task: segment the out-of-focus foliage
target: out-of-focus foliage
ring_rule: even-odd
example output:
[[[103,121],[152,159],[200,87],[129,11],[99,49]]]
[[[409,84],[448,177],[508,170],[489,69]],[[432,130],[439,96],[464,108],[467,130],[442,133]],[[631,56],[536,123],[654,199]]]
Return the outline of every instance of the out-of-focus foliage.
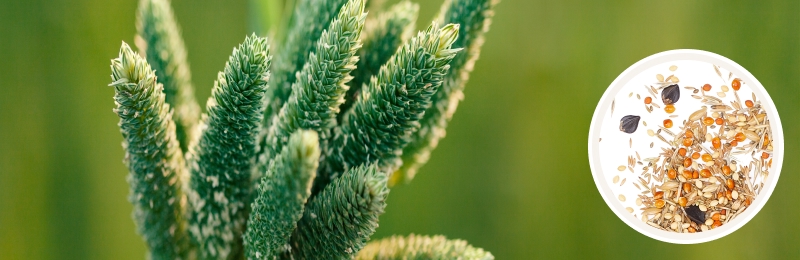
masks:
[[[640,59],[657,52],[679,48],[695,48],[719,53],[743,65],[765,86],[776,103],[787,138],[787,158],[797,157],[800,143],[791,140],[791,132],[799,128],[800,98],[793,75],[800,69],[800,1],[709,2],[685,1],[646,3],[635,1],[616,2],[503,0],[497,7],[492,27],[458,109],[443,140],[412,184],[394,187],[374,239],[386,238],[394,234],[443,234],[491,251],[499,259],[556,258],[630,258],[673,259],[676,252],[689,259],[775,259],[800,257],[797,247],[800,224],[793,220],[800,211],[795,205],[800,192],[790,185],[800,182],[798,160],[784,162],[781,179],[769,202],[753,220],[730,236],[698,246],[673,245],[655,241],[629,228],[610,211],[596,191],[588,166],[586,144],[591,115],[604,90],[619,73]],[[108,60],[116,57],[121,41],[132,42],[137,1],[72,0],[0,1],[0,172],[0,259],[142,259],[146,248],[129,216],[133,206],[127,200],[128,187],[119,130],[113,123],[120,119],[111,111],[113,87],[99,87],[109,84]],[[220,67],[248,32],[247,1],[172,0],[175,14],[182,26],[197,100],[207,100]],[[420,1],[419,29],[423,29],[437,13],[442,0]],[[724,255],[709,248],[726,248]]]

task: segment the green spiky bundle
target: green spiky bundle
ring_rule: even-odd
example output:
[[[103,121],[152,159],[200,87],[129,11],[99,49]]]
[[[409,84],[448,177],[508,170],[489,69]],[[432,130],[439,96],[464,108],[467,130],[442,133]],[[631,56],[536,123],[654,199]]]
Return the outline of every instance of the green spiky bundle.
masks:
[[[249,248],[246,253],[247,259],[257,259],[268,258],[280,255],[285,250],[284,246],[297,226],[298,222],[303,214],[303,210],[311,191],[312,180],[316,175],[320,154],[318,136],[314,131],[302,130],[292,135],[287,145],[272,163],[256,190],[256,199],[251,207],[252,211],[249,218],[247,231],[244,238],[245,247]]]
[[[344,116],[342,124],[335,129],[334,136],[328,149],[326,159],[315,184],[315,191],[322,189],[327,183],[349,168],[364,164],[378,163],[381,169],[391,173],[399,164],[400,152],[407,143],[409,137],[419,126],[419,121],[430,104],[430,98],[438,89],[449,68],[449,63],[459,50],[450,48],[458,35],[458,26],[451,24],[440,29],[434,24],[418,34],[398,50],[380,71],[377,77],[372,78],[368,87],[363,91],[354,105]]]
[[[398,48],[410,38],[418,15],[419,5],[405,0],[396,4],[384,13],[380,14],[378,18],[369,20],[365,25],[365,31],[362,37],[363,48],[359,52],[359,61],[357,65],[357,69],[353,72],[353,79],[350,84],[350,88],[347,92],[347,102],[341,106],[341,111],[346,111],[351,107],[363,85],[369,82],[370,78],[378,73],[381,66],[385,64]],[[341,120],[341,116],[346,113],[339,113],[339,120]]]
[[[254,35],[247,38],[239,47],[235,48],[223,72],[219,73],[207,105],[208,114],[203,121],[203,130],[196,147],[192,147],[189,156],[190,174],[188,198],[190,206],[189,215],[189,230],[193,240],[200,247],[201,257],[213,257],[226,258],[239,249],[237,245],[244,228],[250,191],[251,168],[254,164],[255,150],[263,114],[264,96],[269,76],[270,54],[266,39]]]
[[[425,161],[407,160],[402,154],[416,144],[409,154],[430,153],[439,137],[418,133],[446,127],[453,105],[442,105],[443,100],[460,100],[461,92],[477,55],[494,3],[487,0],[455,0],[446,3],[439,21],[449,24],[440,27],[435,24],[411,38],[419,6],[404,0],[370,20],[364,11],[366,0],[298,0],[285,31],[271,34],[284,36],[277,51],[274,77],[270,77],[271,57],[266,38],[249,36],[234,51],[215,82],[203,116],[194,97],[185,48],[168,0],[140,0],[137,22],[137,44],[144,57],[137,56],[124,42],[118,58],[112,60],[112,80],[126,155],[135,221],[153,259],[389,259],[438,258],[491,259],[491,254],[458,241],[422,237],[392,238],[367,245],[385,208],[390,178],[409,176],[402,163],[418,168]],[[458,54],[462,47],[467,49],[467,54]],[[376,1],[372,8],[381,9]]]
[[[364,23],[365,15],[363,1],[352,1],[343,6],[337,17],[330,24],[328,29],[322,32],[322,36],[315,46],[314,52],[310,53],[306,64],[298,74],[298,79],[293,85],[291,95],[270,127],[267,136],[264,156],[261,160],[262,165],[266,165],[266,160],[282,149],[290,134],[299,129],[308,129],[318,131],[323,139],[327,138],[329,130],[336,125],[336,116],[339,110],[339,106],[344,102],[344,95],[348,88],[346,84],[352,78],[349,74],[356,66],[358,59],[355,55],[361,46],[359,39]],[[258,170],[263,173],[263,168]]]
[[[129,170],[128,182],[131,188],[129,199],[134,205],[134,219],[137,223],[137,228],[150,249],[150,259],[178,259],[185,253],[186,241],[184,237],[180,203],[176,198],[180,198],[180,183],[178,178],[185,173],[183,158],[175,134],[175,125],[171,118],[170,106],[166,104],[162,85],[156,82],[156,76],[146,61],[131,50],[127,44],[123,43],[118,58],[112,60],[112,85],[115,90],[114,100],[117,106],[114,111],[120,118],[119,126],[124,139],[123,146],[126,152],[125,161]]]
[[[291,237],[292,255],[297,259],[316,259],[322,256],[327,259],[348,259],[362,248],[378,226],[378,216],[382,214],[386,205],[385,201],[389,191],[387,187],[387,176],[373,165],[354,167],[328,185],[324,190],[309,202],[302,218],[298,224],[298,228]]]
[[[431,152],[436,148],[440,139],[444,137],[446,128],[454,113],[459,102],[463,97],[463,90],[468,80],[475,63],[479,57],[480,49],[484,41],[484,34],[488,31],[493,13],[493,8],[498,0],[447,0],[438,19],[445,23],[459,24],[465,33],[460,34],[453,46],[459,48],[465,48],[465,51],[458,54],[451,63],[451,71],[447,76],[439,91],[432,98],[432,105],[426,111],[421,123],[420,129],[413,134],[410,143],[404,148],[402,158],[402,166],[392,177],[393,182],[410,182],[416,174],[419,168],[423,166],[428,160]]]
[[[180,28],[175,20],[173,12],[167,0],[142,0],[139,4],[136,25],[138,33],[136,43],[140,51],[144,53],[159,80],[163,84],[167,102],[174,110],[173,118],[176,123],[176,134],[182,150],[186,152],[189,141],[197,137],[196,125],[199,121],[200,113],[200,108],[194,96],[194,92],[191,82],[191,74],[187,59],[186,49],[183,40],[180,36]]]
[[[443,259],[486,260],[494,258],[492,254],[481,249],[470,246],[466,241],[460,240],[449,240],[442,236],[423,236],[411,234],[407,237],[395,236],[375,241],[370,243],[359,252],[355,259],[359,260],[382,259],[402,259],[406,260]]]

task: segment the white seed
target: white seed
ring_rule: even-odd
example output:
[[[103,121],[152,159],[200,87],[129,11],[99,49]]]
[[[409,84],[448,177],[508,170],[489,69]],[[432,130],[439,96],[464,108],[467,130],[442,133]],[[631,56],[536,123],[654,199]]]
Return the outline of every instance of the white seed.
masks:
[[[713,196],[712,193],[708,192],[704,192],[706,193],[703,193],[703,197],[707,198],[711,198]]]
[[[621,165],[617,167],[618,171],[624,171],[627,167],[623,165]]]
[[[656,78],[658,81],[659,82],[664,82],[664,76],[660,74],[658,74],[657,73]]]
[[[704,225],[701,225],[701,231],[706,232],[704,231],[708,231],[708,226]]]
[[[735,172],[733,175],[733,179],[736,180],[738,180],[740,176],[739,176],[738,172]]]
[[[634,209],[630,207],[627,207],[626,209],[629,213],[633,213]]]
[[[713,118],[719,118],[720,116],[719,112],[713,112],[712,115]]]
[[[676,230],[678,226],[677,222],[672,222],[674,223],[671,223],[670,227],[672,228],[670,229]]]
[[[721,220],[725,220],[727,218],[726,215],[721,215],[720,218]]]
[[[674,71],[677,70],[677,66],[675,65],[671,65],[669,68],[670,71]]]
[[[655,136],[655,132],[651,129],[648,129],[647,132],[648,135],[651,136]]]
[[[713,207],[718,205],[718,201],[716,200],[712,200],[709,204],[709,206]]]
[[[706,206],[701,204],[700,206],[699,204],[699,209],[704,212],[705,212],[707,211],[707,207]]]
[[[642,205],[642,201],[640,197],[637,197],[636,201],[635,201],[637,206],[641,206]]]
[[[671,219],[673,215],[670,213],[665,213],[664,216],[665,219]]]
[[[705,139],[708,140],[712,140],[713,138],[714,137],[710,134],[712,133],[706,133]]]
[[[715,163],[713,160],[712,161],[704,162],[704,164],[708,167],[710,167],[714,165]]]
[[[682,220],[682,219],[681,215],[677,215],[677,214],[673,216],[674,220],[674,221],[679,222],[683,221]]]
[[[733,210],[737,210],[739,209],[741,205],[741,201],[737,201],[733,202],[733,203],[731,207]]]
[[[681,175],[679,175],[678,178],[681,182],[686,182],[686,179]]]
[[[676,209],[674,205],[670,205],[669,209],[671,209],[669,210],[674,212]]]
[[[678,83],[679,81],[678,77],[677,77],[673,75],[672,77],[671,75],[671,82],[674,83]]]
[[[721,197],[719,200],[719,204],[723,205],[727,204],[727,199],[725,197]]]
[[[726,97],[726,96],[725,92],[719,92],[716,94],[720,97]]]
[[[738,199],[739,195],[739,193],[735,190],[734,190],[731,195],[732,195],[733,200],[734,199]]]
[[[703,183],[698,179],[699,180],[695,180],[695,184],[698,188],[702,189],[703,187]]]
[[[619,183],[619,176],[617,175],[618,176],[614,176],[612,181],[615,185],[618,181]]]
[[[737,118],[738,120],[738,121],[742,122],[746,121],[746,116],[742,114],[740,114],[740,116],[739,114]]]
[[[682,226],[682,228],[686,229],[687,228],[691,225],[688,223],[684,223]]]
[[[729,89],[729,87],[725,85],[723,85],[722,84],[721,89],[723,92],[727,92]]]
[[[618,198],[621,202],[625,202],[626,201],[626,197],[624,195],[620,194],[618,197]]]
[[[706,219],[705,224],[705,225],[709,225],[709,226],[713,224],[713,220],[710,218],[708,219]]]
[[[645,215],[643,214],[641,219],[643,222],[647,222],[648,220],[647,215]]]

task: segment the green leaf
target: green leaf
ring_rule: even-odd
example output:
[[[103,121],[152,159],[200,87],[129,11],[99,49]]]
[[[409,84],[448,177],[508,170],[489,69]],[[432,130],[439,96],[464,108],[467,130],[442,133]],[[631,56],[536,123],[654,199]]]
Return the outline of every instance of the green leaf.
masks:
[[[370,260],[375,259],[388,260],[395,259],[399,260],[450,259],[477,260],[489,260],[494,259],[494,256],[480,248],[476,248],[470,245],[466,241],[460,240],[448,240],[443,236],[423,236],[411,234],[408,237],[396,236],[371,242],[359,252],[355,259],[360,260]]]
[[[337,17],[322,34],[302,71],[298,75],[298,79],[293,85],[293,90],[291,96],[271,125],[263,148],[265,153],[259,158],[258,174],[264,172],[267,165],[274,155],[281,150],[291,134],[298,129],[308,129],[317,131],[323,140],[328,139],[330,130],[336,125],[336,116],[343,101],[343,97],[348,88],[346,84],[352,78],[349,74],[353,70],[358,59],[355,55],[361,46],[359,39],[365,20],[364,6],[365,0],[351,0],[343,6]]]
[[[207,105],[208,115],[204,117],[201,135],[196,147],[190,147],[189,161],[191,176],[190,175],[188,197],[191,208],[189,212],[189,230],[193,240],[199,247],[199,257],[204,258],[225,258],[241,249],[241,237],[247,215],[246,209],[249,204],[250,180],[255,154],[256,138],[260,130],[264,107],[264,97],[269,75],[268,71],[270,63],[269,47],[266,38],[257,37],[253,34],[234,50],[223,71],[219,73]]]
[[[385,201],[389,193],[386,174],[378,171],[376,166],[367,166],[353,167],[341,177],[336,179],[323,191],[310,200],[294,234],[291,239],[291,254],[296,259],[349,259],[364,246],[377,227],[379,215],[383,213],[386,205]]]
[[[377,74],[381,66],[385,64],[397,51],[400,46],[411,38],[420,5],[405,0],[392,6],[388,11],[381,13],[377,19],[367,19],[362,37],[363,46],[358,53],[359,59],[357,67],[353,73],[353,79],[345,97],[346,101],[341,107],[341,111],[346,112],[352,105],[355,101],[359,92],[364,84],[368,83],[371,77]],[[340,113],[338,117],[340,122],[345,113]]]
[[[144,53],[156,75],[159,83],[163,84],[166,101],[174,110],[173,118],[176,123],[176,134],[182,151],[186,152],[190,142],[194,142],[198,135],[197,126],[200,116],[200,108],[196,100],[191,82],[191,75],[185,45],[181,36],[181,32],[168,0],[141,0],[139,4],[136,23],[138,33],[136,43],[140,51]]]
[[[175,125],[171,118],[170,106],[166,104],[162,85],[156,82],[157,77],[148,63],[123,42],[118,57],[111,62],[112,82],[110,86],[114,86],[116,107],[114,111],[120,118],[119,126],[124,139],[123,144],[126,153],[124,161],[129,170],[128,180],[130,187],[129,199],[134,206],[133,218],[137,225],[137,230],[144,239],[149,249],[148,256],[152,259],[178,259],[184,256],[188,246],[184,227],[181,223],[181,186],[180,177],[185,175],[183,156],[175,135]]]
[[[318,177],[315,181],[314,193],[322,189],[325,185],[347,169],[362,164],[369,164],[377,162],[382,171],[391,172],[398,166],[401,149],[407,144],[409,136],[420,126],[418,122],[430,104],[430,98],[438,89],[447,72],[450,62],[459,50],[450,48],[458,35],[458,25],[448,25],[440,29],[435,24],[420,32],[400,49],[380,71],[378,77],[373,77],[368,87],[364,90],[352,109],[347,112],[341,125],[334,129],[334,135],[326,152],[326,157]]]
[[[461,33],[453,45],[454,48],[465,48],[465,51],[458,54],[451,63],[451,68],[441,87],[432,98],[432,106],[427,109],[423,118],[419,130],[412,134],[410,143],[404,148],[402,158],[403,163],[401,168],[393,174],[390,186],[396,182],[410,182],[416,174],[419,168],[423,166],[428,160],[431,152],[435,149],[440,139],[444,137],[446,128],[456,110],[459,101],[463,99],[463,91],[475,63],[479,57],[481,47],[484,41],[484,34],[488,32],[496,0],[448,0],[443,4],[444,10],[438,20],[461,25]]]
[[[278,256],[285,250],[284,246],[288,244],[290,236],[297,226],[297,222],[302,216],[305,203],[309,196],[313,178],[316,176],[320,153],[317,134],[313,131],[301,130],[291,135],[288,143],[275,160],[271,164],[265,176],[260,179],[260,184],[257,188],[257,197],[253,203],[244,239],[247,259],[272,259]]]

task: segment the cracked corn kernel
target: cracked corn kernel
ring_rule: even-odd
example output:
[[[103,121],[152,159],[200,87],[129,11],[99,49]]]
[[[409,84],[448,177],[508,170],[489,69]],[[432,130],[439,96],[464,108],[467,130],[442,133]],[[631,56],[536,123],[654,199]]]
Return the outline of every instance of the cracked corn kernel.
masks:
[[[703,124],[707,126],[709,126],[715,123],[715,120],[710,117],[707,117],[703,119]]]
[[[715,149],[719,149],[721,146],[721,141],[719,137],[714,137],[712,140],[712,144]]]
[[[741,132],[737,133],[736,133],[734,137],[735,141],[740,142],[741,142],[746,140],[746,136]]]
[[[684,179],[688,179],[687,180],[692,178],[692,175],[691,171],[687,170],[684,170],[682,173],[682,177],[683,175]]]
[[[707,169],[704,169],[700,171],[700,175],[704,177],[704,178],[708,178],[712,176],[711,172]]]
[[[683,184],[683,190],[687,193],[691,192],[692,187],[690,183],[689,184],[688,182]]]
[[[669,104],[671,105],[666,105],[664,109],[666,113],[670,114],[674,112],[675,112],[675,108],[674,105],[673,105]]]
[[[708,154],[704,154],[702,155],[702,159],[704,162],[708,162],[712,160],[712,155]]]
[[[684,137],[687,138],[693,138],[694,134],[691,130],[686,130],[685,134],[684,132]]]
[[[685,148],[681,148],[678,150],[678,154],[681,156],[686,156],[687,150]]]
[[[700,153],[698,152],[694,152],[692,155],[692,159],[699,159],[700,157]]]
[[[693,178],[695,179],[699,178],[699,174],[698,171],[693,171],[692,174]]]
[[[683,141],[683,145],[687,147],[691,146],[693,142],[693,139],[689,138],[684,138]]]
[[[683,162],[684,167],[688,167],[692,165],[692,160],[688,158],[687,158],[685,159],[684,160],[684,164]]]
[[[688,199],[685,197],[681,197],[678,199],[678,203],[681,207],[685,207],[688,202]]]
[[[676,170],[672,169],[669,169],[667,174],[669,179],[675,179],[677,176],[677,174]]]
[[[728,165],[724,166],[723,165],[722,171],[724,175],[729,176],[731,174],[731,170],[730,166],[726,166]]]
[[[740,89],[741,85],[741,81],[737,78],[732,81],[731,86],[735,91],[738,91]]]
[[[657,208],[663,208],[665,205],[665,203],[663,199],[657,199],[655,202],[656,209]]]
[[[734,181],[732,179],[728,179],[726,182],[726,187],[727,185],[728,189],[732,190],[734,187]]]

